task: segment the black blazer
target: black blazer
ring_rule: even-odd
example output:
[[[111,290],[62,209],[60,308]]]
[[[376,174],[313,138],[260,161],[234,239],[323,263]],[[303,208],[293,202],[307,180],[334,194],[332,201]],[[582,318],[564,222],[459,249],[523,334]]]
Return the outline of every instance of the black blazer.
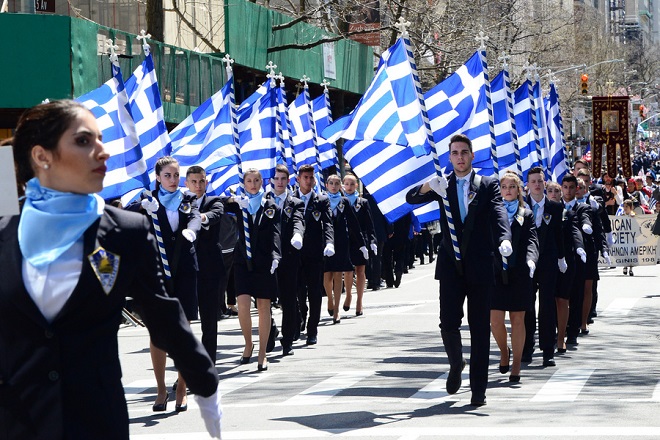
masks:
[[[277,205],[271,200],[264,197],[264,202],[255,215],[255,221],[248,213],[248,223],[252,256],[252,270],[261,273],[269,273],[274,259],[281,260],[281,231],[280,227],[281,217],[281,212]],[[237,203],[233,202],[226,205],[227,209],[232,211],[236,215],[239,237],[235,251],[234,258],[240,258],[246,262],[247,258],[245,235],[242,210]]]
[[[78,283],[64,307],[51,323],[47,322],[27,292],[22,275],[22,257],[17,238],[18,216],[0,218],[0,266],[3,280],[0,284],[0,427],[0,439],[129,439],[128,416],[121,379],[121,369],[118,352],[117,333],[126,296],[131,296],[142,305],[143,316],[154,344],[169,353],[193,393],[208,396],[215,392],[218,381],[214,365],[191,331],[178,300],[167,297],[155,241],[147,218],[106,206],[103,216],[84,232],[83,266]],[[104,291],[87,257],[100,247],[117,256],[119,260],[116,280],[108,294]]]
[[[357,249],[367,245],[361,232],[360,224],[355,211],[351,206],[349,200],[345,197],[341,197],[341,199],[332,215],[334,238],[334,244],[336,255],[340,256],[344,251],[349,252],[352,245]]]
[[[503,205],[498,181],[495,177],[481,176],[478,186],[475,180],[476,176],[474,171],[471,176],[470,187],[470,193],[474,195],[467,208],[465,223],[461,222],[457,192],[456,177],[453,172],[448,179],[447,194],[461,252],[463,273],[466,279],[478,280],[484,278],[484,268],[493,268],[494,257],[500,258],[497,248],[503,240],[511,240],[511,233],[505,207]],[[422,184],[409,191],[406,197],[406,201],[411,204],[427,203],[431,201],[438,201],[440,205],[442,246],[440,248],[445,257],[444,261],[455,261],[453,248],[447,219],[440,195],[432,191],[422,194],[418,194]],[[436,279],[440,279],[441,271],[450,269],[444,268],[439,257],[436,267],[435,275]]]
[[[304,212],[305,231],[301,253],[303,261],[309,261],[317,263],[322,263],[323,259],[323,251],[326,245],[330,243],[334,243],[334,232],[329,200],[327,196],[316,194],[313,190],[310,193],[311,198],[308,202]],[[294,195],[302,200],[299,190]]]
[[[583,239],[581,226],[585,220],[589,222],[588,215],[584,209],[579,207],[580,203],[576,203],[572,210],[563,209],[562,218],[562,228],[566,261],[569,265],[576,261],[576,250],[579,248],[585,249],[585,245]],[[586,205],[582,205],[585,209]]]
[[[360,226],[360,230],[366,246],[373,244],[377,244],[374,227],[374,224],[368,200],[362,197],[358,197],[355,204],[352,207],[355,212],[357,218]]]
[[[544,264],[551,265],[556,268],[557,267],[557,260],[565,257],[563,237],[562,234],[562,213],[563,209],[562,205],[547,198],[546,195],[543,210],[543,215],[540,226],[536,228],[539,245],[539,265]],[[528,206],[532,207],[534,202],[530,195],[527,199]]]
[[[202,225],[197,237],[195,244],[198,261],[201,270],[212,267],[217,267],[218,260],[222,260],[222,246],[220,242],[220,225],[224,211],[223,197],[203,195],[202,199],[198,199],[196,202],[200,216],[200,225],[201,223],[201,214],[206,215],[208,222],[206,225]]]
[[[287,193],[286,197],[283,203],[283,208],[281,211],[281,222],[280,229],[282,258],[288,255],[297,256],[302,252],[293,247],[290,242],[293,236],[297,233],[303,238],[305,233],[304,214],[305,207],[303,201]],[[270,192],[265,195],[275,203],[274,194]]]
[[[512,236],[511,241],[513,252],[507,259],[508,269],[511,272],[515,272],[517,276],[523,276],[528,277],[529,269],[526,262],[530,260],[537,264],[539,257],[539,244],[533,212],[520,206],[513,221],[510,226]],[[495,258],[496,267],[501,271],[503,262],[501,258]]]

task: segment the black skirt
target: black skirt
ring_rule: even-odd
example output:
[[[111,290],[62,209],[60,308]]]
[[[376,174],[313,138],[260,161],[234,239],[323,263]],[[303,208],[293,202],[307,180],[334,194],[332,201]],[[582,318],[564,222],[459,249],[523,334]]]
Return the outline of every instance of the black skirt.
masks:
[[[278,296],[278,286],[276,274],[270,274],[270,271],[249,271],[244,260],[236,259],[234,265],[234,278],[236,295],[248,294],[255,298],[276,300]]]
[[[496,277],[496,285],[491,300],[491,310],[517,311],[526,311],[531,309],[534,304],[534,294],[532,288],[532,281],[530,277],[528,267],[516,268],[509,271],[508,281],[505,285],[500,272]]]

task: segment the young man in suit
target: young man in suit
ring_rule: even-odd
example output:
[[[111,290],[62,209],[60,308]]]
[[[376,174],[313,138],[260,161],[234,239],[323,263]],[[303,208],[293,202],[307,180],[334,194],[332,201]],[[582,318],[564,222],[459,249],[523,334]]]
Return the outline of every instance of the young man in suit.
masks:
[[[277,205],[281,211],[281,245],[282,257],[278,270],[278,280],[280,300],[282,311],[282,335],[281,342],[284,356],[293,355],[292,344],[300,328],[297,290],[298,282],[298,273],[301,264],[300,251],[302,247],[305,230],[303,218],[304,212],[304,204],[300,199],[291,195],[287,190],[290,175],[287,167],[281,164],[276,167],[275,176],[271,178],[272,190],[268,195]]]
[[[215,362],[217,350],[217,312],[222,283],[226,273],[222,257],[222,248],[220,242],[220,224],[224,209],[223,201],[220,197],[206,196],[206,189],[207,183],[205,170],[199,166],[192,166],[187,169],[185,184],[188,189],[197,196],[197,205],[200,213],[202,226],[196,241],[196,248],[199,268],[197,292],[202,333],[202,343],[211,359]]]
[[[460,134],[452,137],[449,146],[450,161],[454,170],[448,179],[440,176],[412,189],[407,195],[407,202],[413,204],[425,203],[436,200],[443,204],[442,198],[448,199],[460,255],[454,250],[446,213],[441,207],[442,239],[436,265],[435,277],[440,282],[440,325],[443,342],[450,366],[446,387],[449,394],[457,393],[461,385],[461,373],[467,362],[463,358],[460,328],[463,315],[463,306],[466,296],[468,301],[468,318],[471,340],[470,372],[471,402],[473,406],[485,406],[490,346],[490,303],[495,277],[493,259],[512,255],[511,234],[507,214],[502,201],[497,178],[476,175],[472,168],[473,154],[471,141],[467,136]]]
[[[302,165],[298,171],[298,180],[299,188],[295,196],[303,201],[305,208],[304,215],[305,229],[301,254],[302,262],[300,271],[298,296],[301,319],[301,331],[307,328],[307,345],[315,345],[317,341],[318,325],[320,318],[323,290],[322,282],[323,266],[323,256],[334,256],[334,232],[329,200],[325,195],[314,193],[313,188],[315,184],[314,169],[313,165]],[[305,323],[309,311],[309,322]],[[309,307],[306,305],[309,300]]]
[[[560,203],[549,200],[544,193],[545,187],[544,174],[541,167],[534,167],[529,170],[527,186],[529,190],[527,201],[534,215],[539,243],[539,258],[533,282],[535,290],[539,290],[538,330],[539,328],[539,347],[543,353],[543,366],[555,366],[554,353],[554,348],[556,336],[557,321],[555,295],[559,273],[567,270],[566,260],[564,254],[562,230],[562,214],[563,208]],[[525,322],[526,336],[522,362],[531,362],[532,355],[534,348],[534,336],[536,329],[536,311],[534,307],[525,314]]]

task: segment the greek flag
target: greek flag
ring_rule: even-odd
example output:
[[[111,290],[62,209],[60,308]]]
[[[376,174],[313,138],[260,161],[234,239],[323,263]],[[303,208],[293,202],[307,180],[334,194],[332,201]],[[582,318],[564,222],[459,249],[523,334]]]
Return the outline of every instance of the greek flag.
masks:
[[[206,194],[213,196],[217,196],[226,194],[230,191],[236,192],[240,184],[240,182],[237,164],[232,164],[213,169],[207,176],[208,184]]]
[[[415,73],[407,53],[405,40],[401,37],[397,43],[382,54],[379,66],[372,82],[354,110],[348,115],[338,120],[323,131],[322,136],[329,142],[334,142],[341,137],[348,140],[374,140],[411,147],[417,156],[429,154],[431,149],[423,114],[423,108],[418,95],[414,77]]]
[[[309,164],[316,167],[316,150],[311,123],[309,116],[308,108],[304,93],[300,93],[296,98],[289,106],[288,110],[291,133],[291,145],[295,153],[295,160],[297,168],[303,165]]]
[[[277,104],[277,122],[278,134],[276,143],[277,157],[277,164],[285,164],[292,175],[296,173],[296,169],[292,154],[290,130],[290,125],[287,105],[286,92],[283,86],[284,82],[281,80],[280,85],[276,92]]]
[[[155,70],[152,56],[146,44],[145,49],[146,57],[142,63],[133,73],[125,83],[125,87],[142,152],[149,175],[149,179],[152,184],[155,180],[154,168],[156,161],[161,157],[171,155],[171,146],[170,137],[165,123],[163,109]]]
[[[107,171],[104,181],[104,188],[99,195],[107,200],[118,198],[134,189],[150,187],[146,165],[144,160],[134,122],[132,117],[127,95],[119,66],[114,61],[112,65],[113,77],[100,87],[76,99],[90,110],[95,116],[102,135],[105,148],[110,156],[106,163]]]
[[[527,182],[527,174],[530,168],[534,166],[539,166],[541,162],[537,156],[537,145],[534,131],[533,116],[534,109],[532,97],[529,92],[531,88],[530,80],[526,80],[514,93],[514,108],[515,120],[518,136],[518,143],[521,157],[523,176],[523,182]]]
[[[516,164],[514,150],[514,144],[512,136],[512,125],[509,115],[507,91],[505,80],[505,72],[501,71],[491,82],[491,97],[493,109],[495,137],[500,175],[508,169],[516,172]]]
[[[181,168],[181,183],[183,186],[187,169],[194,165],[200,166],[209,172],[216,168],[236,163],[237,157],[232,133],[230,91],[233,80],[232,76],[223,87],[223,88],[206,101],[174,129],[170,135],[172,140],[172,151],[171,155],[179,161]]]
[[[553,181],[560,182],[563,176],[569,172],[566,160],[560,109],[558,95],[554,84],[550,84],[550,91],[546,106],[548,127],[549,143],[549,171]]]
[[[328,101],[326,93],[324,93],[312,101],[313,116],[317,137],[317,147],[319,151],[321,167],[321,170],[338,164],[335,144],[327,141],[320,136],[321,132],[332,123],[332,116],[330,110],[330,104]]]
[[[541,163],[545,172],[545,176],[548,181],[551,177],[550,168],[548,161],[549,153],[549,138],[547,116],[545,108],[545,102],[542,94],[540,82],[538,79],[533,86],[533,95],[536,114],[536,118],[538,127],[539,138],[541,154]]]
[[[237,110],[237,115],[240,146],[240,156],[243,172],[250,168],[257,168],[265,180],[273,177],[277,159],[276,149],[277,135],[277,99],[275,82],[268,79],[259,88],[259,89],[244,101]]]

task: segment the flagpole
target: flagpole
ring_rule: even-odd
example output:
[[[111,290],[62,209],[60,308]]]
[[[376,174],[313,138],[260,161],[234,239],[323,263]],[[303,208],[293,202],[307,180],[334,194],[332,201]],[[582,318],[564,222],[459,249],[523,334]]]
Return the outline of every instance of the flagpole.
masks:
[[[278,115],[277,121],[278,125],[278,134],[282,148],[285,164],[288,168],[287,157],[291,157],[291,165],[293,173],[292,174],[297,177],[297,167],[295,153],[291,145],[290,124],[288,112],[288,108],[286,100],[285,79],[281,71],[275,79],[279,80],[279,85],[283,101],[278,103]],[[288,147],[284,144],[284,131],[286,128],[288,143]],[[280,113],[280,105],[283,110]],[[284,120],[280,120],[281,116],[283,116]],[[287,152],[286,148],[288,148],[288,152]]]
[[[522,168],[520,152],[519,148],[518,135],[515,122],[514,106],[510,83],[510,78],[508,70],[508,64],[507,62],[510,57],[504,51],[501,56],[497,59],[502,62],[502,64],[505,94],[506,92],[507,105],[511,127],[511,136],[514,149],[514,153],[518,175],[522,177]]]
[[[528,88],[528,94],[530,102],[532,119],[532,124],[534,136],[535,148],[537,156],[537,160],[534,164],[542,167],[542,158],[539,135],[538,126],[538,122],[536,112],[536,105],[535,100],[533,95],[532,78],[532,72],[537,70],[536,64],[532,64],[526,63],[524,69],[526,72],[526,77]]]
[[[230,88],[230,110],[234,145],[236,149],[237,166],[239,175],[239,183],[242,194],[246,194],[244,183],[244,178],[240,150],[240,141],[239,137],[236,110],[233,76],[233,70],[231,65],[234,61],[227,53],[222,60],[226,65],[227,81],[232,81],[232,84]],[[242,208],[242,219],[244,232],[247,264],[249,270],[252,269],[252,261],[251,243],[248,219],[249,214],[246,208]]]

